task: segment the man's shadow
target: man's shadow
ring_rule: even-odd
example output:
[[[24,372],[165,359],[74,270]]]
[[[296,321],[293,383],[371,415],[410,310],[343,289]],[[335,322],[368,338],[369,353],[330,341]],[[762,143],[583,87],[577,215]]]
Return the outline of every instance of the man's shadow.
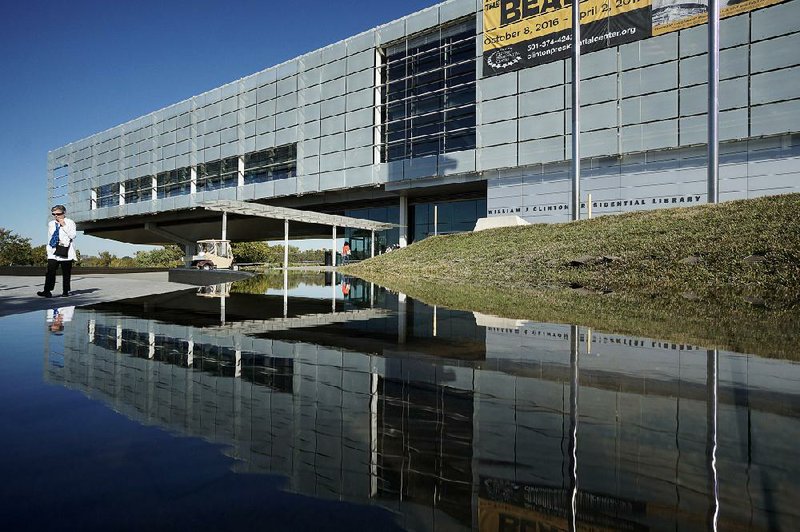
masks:
[[[70,295],[78,295],[91,293],[95,292],[99,290],[98,288],[91,288],[87,289],[70,291]]]

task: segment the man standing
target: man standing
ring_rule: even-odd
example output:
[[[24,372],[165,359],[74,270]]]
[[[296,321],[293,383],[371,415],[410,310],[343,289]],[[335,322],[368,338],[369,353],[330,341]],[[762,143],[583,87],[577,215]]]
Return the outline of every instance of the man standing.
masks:
[[[348,264],[350,256],[351,250],[350,246],[349,241],[344,241],[342,252],[342,260],[344,265]]]
[[[66,208],[62,205],[56,205],[50,210],[53,218],[48,225],[48,243],[46,247],[47,255],[47,269],[44,290],[37,292],[38,296],[50,298],[55,285],[56,273],[59,265],[61,266],[62,278],[62,296],[69,296],[72,264],[76,259],[76,254],[73,242],[77,235],[76,225],[73,220],[66,218]]]

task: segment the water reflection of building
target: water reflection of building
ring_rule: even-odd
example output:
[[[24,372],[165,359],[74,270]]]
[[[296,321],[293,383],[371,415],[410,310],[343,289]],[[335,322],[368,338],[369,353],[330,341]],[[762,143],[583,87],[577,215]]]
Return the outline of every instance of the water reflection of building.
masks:
[[[77,310],[65,340],[64,367],[46,365],[47,379],[84,391],[135,420],[227,445],[241,471],[278,473],[287,477],[289,489],[308,495],[379,504],[399,511],[403,525],[413,529],[453,528],[522,529],[535,525],[567,529],[570,510],[570,423],[580,419],[574,446],[577,465],[577,522],[580,528],[627,530],[705,527],[711,505],[706,381],[709,361],[705,350],[644,339],[583,331],[579,339],[579,409],[571,419],[570,326],[488,321],[468,313],[438,310],[380,291],[383,314],[352,322],[331,320],[318,327],[266,328],[261,335],[243,334],[233,323],[224,335],[219,326],[199,327],[95,310]],[[799,497],[794,443],[800,435],[799,365],[722,352],[719,356],[719,447],[716,466],[719,480],[720,528],[736,526],[785,528],[798,516],[792,502]],[[248,321],[229,299],[228,313]]]

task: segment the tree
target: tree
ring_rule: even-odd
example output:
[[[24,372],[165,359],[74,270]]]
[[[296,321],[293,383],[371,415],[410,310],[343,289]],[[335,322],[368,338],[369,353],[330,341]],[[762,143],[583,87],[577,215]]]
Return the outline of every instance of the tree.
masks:
[[[42,245],[32,248],[31,255],[31,264],[37,266],[47,266],[47,258],[46,245],[42,243]]]
[[[276,263],[282,261],[283,251],[283,246],[271,246],[265,242],[240,242],[236,243],[232,243],[232,250],[237,263]]]
[[[160,249],[145,251],[140,251],[136,252],[133,261],[136,267],[176,267],[182,265],[184,261],[184,252],[178,245],[167,245]]]
[[[100,267],[110,267],[112,262],[117,258],[116,256],[107,251],[101,251],[98,256],[98,259],[96,265]]]
[[[31,243],[29,238],[24,238],[7,229],[0,228],[0,266],[17,265],[29,265],[33,264],[33,259]]]

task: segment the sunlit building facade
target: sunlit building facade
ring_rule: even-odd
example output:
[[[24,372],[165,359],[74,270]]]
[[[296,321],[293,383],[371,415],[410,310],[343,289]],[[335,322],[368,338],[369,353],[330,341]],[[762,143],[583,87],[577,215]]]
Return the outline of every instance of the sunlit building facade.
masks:
[[[375,247],[401,246],[431,235],[471,230],[478,218],[516,215],[530,222],[557,222],[570,220],[571,107],[569,58],[504,72],[487,72],[487,42],[482,0],[450,0],[54,150],[48,154],[48,193],[51,203],[63,203],[85,233],[132,243],[166,243],[169,234],[190,240],[218,235],[220,215],[202,209],[201,203],[218,200],[239,200],[393,222],[398,229],[380,234]],[[602,48],[583,55],[581,115],[581,216],[586,214],[590,193],[594,215],[706,203],[707,31],[704,25]],[[721,201],[800,191],[800,53],[800,3],[791,0],[723,18],[720,33],[720,197]],[[231,240],[253,240],[278,236],[270,225],[234,217],[227,222]],[[356,257],[370,246],[369,235],[349,228],[346,233]]]

